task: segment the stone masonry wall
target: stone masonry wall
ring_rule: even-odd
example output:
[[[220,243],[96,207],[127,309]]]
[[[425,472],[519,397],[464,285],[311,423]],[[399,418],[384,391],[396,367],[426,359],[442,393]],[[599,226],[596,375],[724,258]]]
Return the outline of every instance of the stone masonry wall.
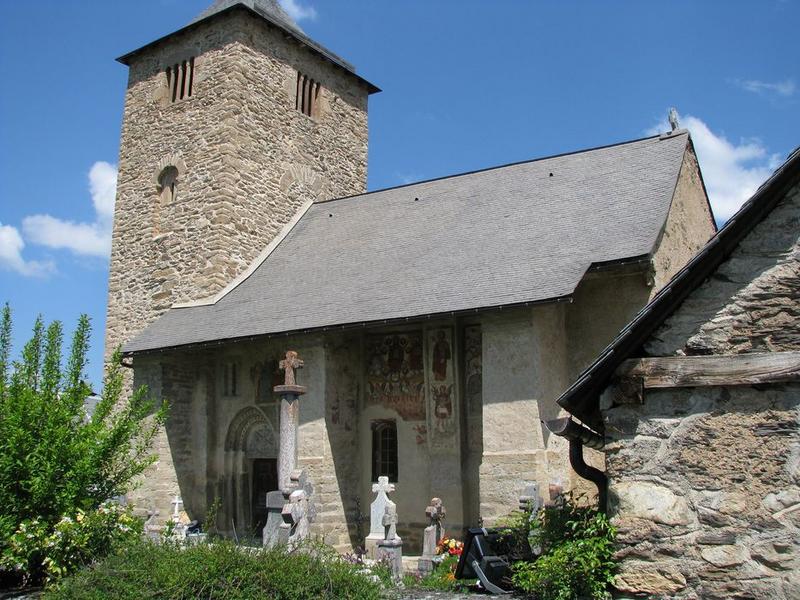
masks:
[[[734,353],[800,350],[800,226],[800,185],[796,185],[764,221],[754,229],[710,279],[694,292],[649,341],[647,348],[649,355],[662,356],[674,354],[730,354]]]
[[[620,530],[622,567],[616,586],[623,593],[648,594],[652,597],[707,598],[800,598],[800,384],[645,390],[643,405],[625,401],[620,389],[609,388],[605,393],[606,462],[610,485],[611,512]],[[797,244],[800,231],[800,186],[795,186],[764,221],[757,225],[713,275],[688,298],[649,341],[645,348],[650,356],[796,351],[800,345],[800,258]]]
[[[135,335],[176,302],[199,299],[218,292],[248,266],[306,201],[364,192],[366,181],[367,139],[367,91],[364,84],[314,54],[262,20],[239,10],[171,38],[132,59],[123,120],[107,311],[106,354]],[[192,56],[196,57],[193,96],[173,103],[169,101],[165,67]],[[322,83],[318,108],[313,118],[296,111],[294,96],[298,70]],[[177,480],[168,474],[171,457],[165,437],[157,441],[161,470],[146,480],[147,485],[177,491]],[[168,164],[179,168],[176,197],[169,206],[161,206],[156,177]],[[169,506],[159,508],[164,515]]]
[[[739,387],[648,391],[644,405],[618,406],[606,412],[606,461],[612,514],[619,531],[621,570],[615,585],[623,593],[646,593],[651,597],[700,598],[800,598],[800,386],[792,384],[762,389]]]

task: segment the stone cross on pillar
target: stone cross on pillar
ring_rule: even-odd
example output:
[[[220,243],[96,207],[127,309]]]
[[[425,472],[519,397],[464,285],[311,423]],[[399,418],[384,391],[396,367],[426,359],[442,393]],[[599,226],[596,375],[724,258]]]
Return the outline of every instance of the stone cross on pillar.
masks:
[[[285,359],[279,362],[279,368],[285,372],[285,379],[284,386],[296,386],[295,370],[304,367],[304,361],[298,357],[298,352],[290,350],[286,352]]]
[[[386,494],[395,491],[395,484],[389,482],[388,476],[380,476],[377,483],[372,484],[372,491],[377,494],[375,499],[370,506],[370,531],[365,540],[365,550],[369,558],[373,559],[377,558],[375,552],[378,541],[385,539],[385,532],[383,524],[383,517],[385,513],[386,507],[390,501]]]
[[[296,384],[295,370],[303,367],[304,363],[298,356],[297,352],[290,350],[286,352],[285,359],[280,361],[279,366],[285,373],[285,380],[284,385],[275,386],[273,391],[281,396],[280,427],[280,440],[278,462],[278,478],[279,488],[288,496],[290,485],[290,475],[296,469],[299,420],[299,396],[305,394],[306,388]]]

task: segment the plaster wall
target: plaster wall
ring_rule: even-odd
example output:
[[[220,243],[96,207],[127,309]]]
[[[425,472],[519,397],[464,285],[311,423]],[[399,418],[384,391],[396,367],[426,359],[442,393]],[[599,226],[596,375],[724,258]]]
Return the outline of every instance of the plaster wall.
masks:
[[[608,344],[648,301],[653,289],[648,283],[646,269],[641,266],[632,268],[625,267],[587,274],[576,289],[573,300],[566,309],[566,328],[568,344],[569,376],[571,381],[575,380],[592,362]]]
[[[567,384],[568,363],[565,336],[565,307],[561,304],[549,304],[484,316],[482,320],[483,339],[483,458],[480,467],[480,511],[484,524],[491,524],[517,507],[519,497],[527,484],[537,482],[544,491],[553,480],[565,483],[568,476],[564,443],[545,432],[542,421],[558,414],[555,398]]]
[[[650,272],[651,298],[697,253],[716,232],[716,228],[694,150],[691,144],[687,145],[669,212],[661,235],[658,240],[652,255]]]

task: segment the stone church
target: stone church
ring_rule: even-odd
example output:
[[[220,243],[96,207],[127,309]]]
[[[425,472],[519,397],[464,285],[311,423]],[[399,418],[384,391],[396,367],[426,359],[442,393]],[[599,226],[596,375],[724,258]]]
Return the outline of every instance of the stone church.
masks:
[[[541,422],[560,415],[555,399],[716,231],[690,136],[678,128],[657,136],[366,193],[368,97],[379,90],[343,59],[307,37],[273,0],[218,0],[189,25],[118,59],[130,69],[122,129],[107,318],[106,352],[121,345],[135,385],[147,384],[154,396],[170,402],[170,418],[156,446],[160,458],[132,499],[140,509],[170,515],[172,498],[181,495],[190,516],[202,520],[212,502],[219,498],[218,529],[258,535],[265,519],[265,493],[278,488],[279,402],[272,388],[284,380],[277,362],[292,349],[306,362],[297,379],[308,391],[299,401],[298,464],[310,475],[317,512],[313,531],[343,551],[361,543],[374,480],[385,475],[395,484],[400,533],[412,553],[418,545],[430,497],[441,496],[447,508],[447,529],[453,532],[509,513],[527,483],[574,485],[564,439],[551,435]]]

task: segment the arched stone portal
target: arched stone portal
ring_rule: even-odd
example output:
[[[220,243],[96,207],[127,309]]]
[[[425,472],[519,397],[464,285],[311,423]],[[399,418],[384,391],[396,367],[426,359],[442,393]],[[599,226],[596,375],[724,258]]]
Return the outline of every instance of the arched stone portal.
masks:
[[[260,537],[266,518],[266,492],[277,489],[277,467],[278,439],[274,422],[274,416],[255,406],[251,406],[241,410],[232,420],[227,432],[224,449],[225,479],[225,496],[222,500],[222,513],[226,522],[220,524],[223,530],[235,530],[238,537]]]

